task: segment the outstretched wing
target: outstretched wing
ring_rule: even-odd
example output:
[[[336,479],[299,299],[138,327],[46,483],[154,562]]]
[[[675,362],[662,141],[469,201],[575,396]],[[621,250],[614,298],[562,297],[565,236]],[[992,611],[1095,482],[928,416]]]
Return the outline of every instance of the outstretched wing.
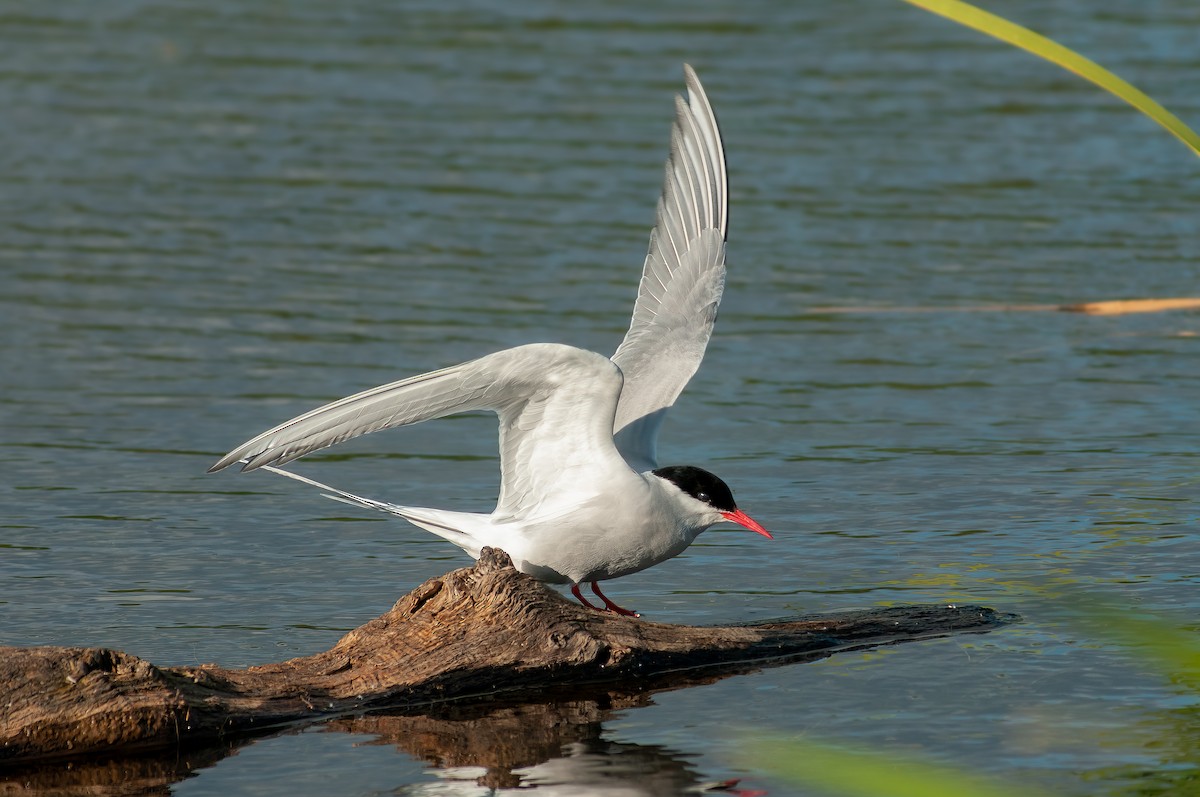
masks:
[[[614,421],[615,442],[621,454],[636,471],[656,467],[656,436],[666,410],[671,407],[702,361],[724,287],[728,191],[725,157],[717,120],[694,70],[685,64],[688,100],[676,97],[676,117],[672,128],[670,156],[666,166],[664,185],[629,331],[612,358],[626,378]]]
[[[470,362],[380,386],[312,410],[263,433],[229,452],[210,468],[210,473],[243,461],[243,470],[284,464],[309,453],[367,433],[474,410],[496,411],[500,426],[501,490],[497,511],[501,516],[520,516],[548,500],[570,500],[581,483],[589,483],[606,468],[626,468],[612,442],[613,416],[623,380],[620,371],[604,356],[560,344],[532,344],[498,352]]]

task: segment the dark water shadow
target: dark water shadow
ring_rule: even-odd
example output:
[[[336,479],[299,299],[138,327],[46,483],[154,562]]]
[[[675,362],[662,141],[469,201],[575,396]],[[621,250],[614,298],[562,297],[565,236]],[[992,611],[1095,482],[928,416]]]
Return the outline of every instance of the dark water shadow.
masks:
[[[236,752],[244,742],[191,749],[168,755],[159,753],[140,756],[106,757],[99,756],[37,765],[0,768],[0,795],[36,795],[40,797],[83,797],[90,794],[99,797],[134,797],[171,794],[171,785],[194,775],[196,771],[212,766]]]

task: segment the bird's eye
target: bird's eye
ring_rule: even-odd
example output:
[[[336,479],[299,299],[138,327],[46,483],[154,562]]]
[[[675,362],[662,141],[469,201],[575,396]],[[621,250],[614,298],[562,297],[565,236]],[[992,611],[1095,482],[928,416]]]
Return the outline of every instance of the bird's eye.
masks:
[[[705,492],[700,492],[695,496],[699,501],[707,503],[711,503],[711,497]]]

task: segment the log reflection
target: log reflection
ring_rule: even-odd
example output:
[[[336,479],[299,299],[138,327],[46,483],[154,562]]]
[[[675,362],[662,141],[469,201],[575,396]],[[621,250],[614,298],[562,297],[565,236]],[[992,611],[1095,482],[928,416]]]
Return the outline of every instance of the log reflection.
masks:
[[[376,736],[369,744],[388,745],[435,766],[441,783],[431,784],[429,790],[443,795],[452,783],[498,789],[536,788],[582,794],[656,795],[703,791],[750,794],[736,791],[733,781],[707,781],[689,762],[693,755],[659,746],[605,740],[602,724],[617,711],[651,703],[648,694],[496,707],[449,709],[434,716],[375,715],[331,721],[328,729]],[[420,787],[405,792],[420,793]]]
[[[164,797],[171,794],[171,785],[193,775],[195,770],[206,768],[235,753],[236,748],[227,744],[190,750],[180,754],[90,758],[0,769],[0,795],[11,797],[22,795],[49,797]]]
[[[425,715],[380,714],[334,719],[321,724],[327,731],[372,736],[364,745],[393,745],[399,752],[431,764],[439,781],[426,784],[396,784],[403,793],[455,793],[455,784],[474,794],[480,786],[492,789],[540,789],[593,795],[618,794],[629,796],[697,792],[753,794],[738,790],[734,781],[708,780],[689,763],[695,755],[659,746],[606,740],[603,724],[617,712],[651,704],[651,692],[626,694],[608,693],[589,698],[560,699],[545,703],[509,703],[486,706],[443,706]],[[237,753],[239,745],[222,745],[175,755],[71,760],[0,772],[0,794],[66,797],[167,797],[172,785]]]

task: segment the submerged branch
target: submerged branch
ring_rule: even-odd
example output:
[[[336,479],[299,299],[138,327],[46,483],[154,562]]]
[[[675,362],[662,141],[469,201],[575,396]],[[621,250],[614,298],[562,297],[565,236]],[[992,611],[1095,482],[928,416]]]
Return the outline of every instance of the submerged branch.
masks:
[[[1058,311],[1083,313],[1089,315],[1118,315],[1200,309],[1200,297],[1174,297],[1138,299],[1112,300],[1066,304],[987,304],[952,306],[914,305],[845,305],[815,306],[807,308],[807,312],[817,314],[927,313],[1016,312],[1051,312]]]

